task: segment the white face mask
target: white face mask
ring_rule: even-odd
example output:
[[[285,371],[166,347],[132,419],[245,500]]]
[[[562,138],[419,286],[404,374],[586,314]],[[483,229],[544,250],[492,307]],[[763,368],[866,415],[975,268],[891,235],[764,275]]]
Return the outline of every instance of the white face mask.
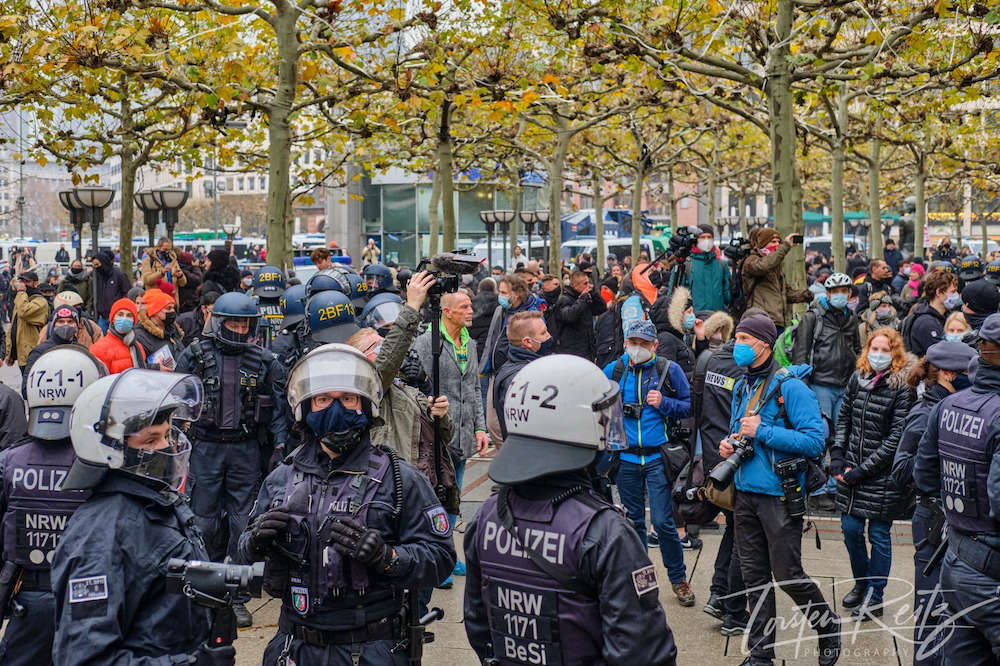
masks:
[[[700,252],[708,252],[712,249],[714,245],[714,241],[711,239],[701,239],[697,241],[697,246]]]
[[[653,356],[653,352],[644,347],[637,345],[626,345],[625,350],[630,360],[633,364],[640,365],[650,360]]]

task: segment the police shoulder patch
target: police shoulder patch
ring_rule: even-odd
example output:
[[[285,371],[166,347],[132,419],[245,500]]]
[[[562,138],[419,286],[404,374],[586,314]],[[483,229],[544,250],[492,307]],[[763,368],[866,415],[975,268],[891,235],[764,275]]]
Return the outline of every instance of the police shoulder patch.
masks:
[[[430,509],[425,512],[431,524],[431,531],[435,534],[443,536],[449,534],[451,528],[448,516],[442,507],[438,506]]]
[[[93,601],[108,599],[107,575],[89,577],[70,579],[69,584],[69,604]]]
[[[636,570],[631,573],[632,580],[637,596],[641,596],[646,593],[658,589],[654,566],[651,564],[647,566]]]

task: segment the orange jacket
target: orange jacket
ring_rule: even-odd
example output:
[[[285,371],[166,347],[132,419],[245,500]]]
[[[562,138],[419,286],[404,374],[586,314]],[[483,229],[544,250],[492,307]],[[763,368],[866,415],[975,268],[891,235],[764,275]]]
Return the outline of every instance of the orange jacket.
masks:
[[[110,374],[115,374],[134,367],[144,367],[136,364],[130,346],[114,331],[113,327],[109,327],[108,333],[90,347],[90,351],[108,368]],[[117,312],[123,309],[130,311],[135,319],[137,312],[136,305],[130,299],[124,298],[114,302],[110,311],[110,319],[112,323]],[[134,340],[134,332],[129,332],[125,337],[131,344],[140,362],[145,362],[145,352],[140,343]]]

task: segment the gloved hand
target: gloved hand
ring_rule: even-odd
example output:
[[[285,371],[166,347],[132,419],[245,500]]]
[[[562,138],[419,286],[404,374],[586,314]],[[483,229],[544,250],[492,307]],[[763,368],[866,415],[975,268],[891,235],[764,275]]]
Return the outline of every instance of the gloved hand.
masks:
[[[862,480],[863,474],[859,468],[853,468],[843,473],[842,477],[845,483],[852,486],[856,484]]]
[[[277,507],[266,512],[257,519],[250,536],[251,545],[256,551],[261,552],[274,542],[276,538],[288,530],[291,519],[286,507]]]
[[[830,477],[835,477],[843,473],[846,464],[844,459],[840,458],[831,458],[828,472]]]
[[[351,517],[345,517],[333,521],[330,539],[339,553],[373,567],[385,567],[391,558],[391,549],[386,545],[382,536],[377,530],[367,528]]]
[[[274,470],[282,461],[286,455],[286,451],[284,445],[283,444],[275,446],[272,454],[269,459],[267,469],[268,473]],[[187,421],[182,423],[188,423]]]
[[[230,645],[226,646],[211,647],[206,644],[202,644],[199,649],[193,656],[192,666],[235,666],[235,658],[236,652],[234,647]]]

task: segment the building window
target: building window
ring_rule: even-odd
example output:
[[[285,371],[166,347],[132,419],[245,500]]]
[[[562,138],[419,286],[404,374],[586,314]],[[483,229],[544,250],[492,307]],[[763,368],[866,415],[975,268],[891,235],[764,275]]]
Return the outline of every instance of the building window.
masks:
[[[238,179],[237,177],[237,187],[238,191],[243,191],[244,189],[244,179],[243,177],[239,177]]]
[[[263,191],[267,189],[266,181],[266,177],[260,175],[259,180],[259,189]]]
[[[680,208],[683,209],[688,209],[690,206],[690,200],[688,197],[684,197],[680,199]]]
[[[234,191],[234,181],[233,177],[228,177],[226,180],[226,191],[230,192]]]
[[[250,191],[254,191],[255,187],[255,179],[252,177],[248,177],[247,180],[247,189]]]

